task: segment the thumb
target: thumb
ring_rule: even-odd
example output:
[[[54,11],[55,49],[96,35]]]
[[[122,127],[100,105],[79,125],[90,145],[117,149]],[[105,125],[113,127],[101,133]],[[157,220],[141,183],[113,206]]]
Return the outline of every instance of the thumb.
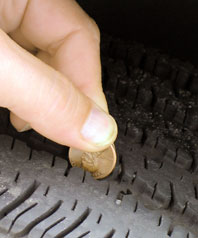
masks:
[[[25,51],[7,36],[4,32],[0,31],[0,61],[2,62],[0,66],[0,106],[6,107],[16,115],[29,123],[31,127],[43,135],[56,142],[83,150],[92,152],[102,150],[106,148],[113,143],[117,135],[117,127],[113,118],[97,106],[93,101],[83,94],[64,76],[32,55]]]

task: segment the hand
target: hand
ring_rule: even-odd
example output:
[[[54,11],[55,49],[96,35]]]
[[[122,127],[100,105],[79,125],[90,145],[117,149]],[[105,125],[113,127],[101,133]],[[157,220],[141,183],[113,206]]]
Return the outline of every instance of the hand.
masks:
[[[0,6],[0,51],[0,106],[8,108],[11,112],[10,118],[12,123],[18,131],[22,131],[32,128],[50,139],[62,144],[77,148],[83,150],[92,152],[101,150],[106,148],[113,143],[117,135],[117,127],[115,121],[108,113],[107,104],[102,90],[99,48],[99,30],[94,22],[78,5],[74,0],[2,0]]]

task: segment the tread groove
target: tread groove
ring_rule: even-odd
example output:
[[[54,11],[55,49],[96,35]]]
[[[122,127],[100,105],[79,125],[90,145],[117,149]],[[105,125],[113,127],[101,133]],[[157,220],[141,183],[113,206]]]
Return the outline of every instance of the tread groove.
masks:
[[[87,174],[85,170],[84,170],[83,174],[82,183],[85,183],[86,175]]]
[[[156,193],[158,184],[157,182],[154,186],[153,194],[152,195],[151,200],[152,198],[153,200]]]
[[[100,223],[102,219],[102,214],[100,214],[97,221],[97,224],[101,224]]]
[[[116,231],[117,230],[113,229],[103,238],[112,238],[114,235]]]
[[[136,213],[138,209],[138,201],[137,201],[134,208],[133,212]]]
[[[45,230],[41,236],[40,238],[43,238],[48,231],[53,228],[60,223],[66,219],[66,217],[64,217],[60,219],[55,222],[47,228]]]
[[[74,211],[75,211],[76,208],[78,203],[78,200],[76,199],[71,210]]]
[[[19,206],[29,198],[37,189],[39,185],[40,184],[36,181],[34,181],[32,185],[28,188],[20,195],[13,201],[11,202],[0,211],[0,220],[2,219],[6,216],[12,211]]]
[[[21,237],[27,236],[33,228],[41,222],[46,219],[57,211],[60,207],[62,203],[62,201],[58,201],[56,204],[47,211],[40,216],[35,219],[35,220],[31,222],[21,231],[15,234],[15,236],[16,238]]]
[[[76,238],[82,238],[86,236],[91,232],[89,231],[86,232]]]
[[[173,225],[170,225],[169,229],[167,233],[168,236],[171,237],[173,233],[174,229]]]
[[[127,232],[126,236],[125,237],[125,238],[129,238],[130,232],[130,228]]]
[[[14,182],[17,183],[20,175],[20,172],[18,171],[15,177]]]
[[[160,216],[158,224],[158,226],[161,226],[162,222],[162,216]]]
[[[194,187],[195,199],[198,200],[198,195],[197,186],[195,184]]]
[[[11,145],[11,150],[15,149],[14,148],[15,143],[16,139],[17,138],[13,138]]]
[[[33,204],[18,214],[12,222],[9,228],[9,232],[11,232],[12,228],[20,216],[21,216],[32,209],[33,208],[39,204],[37,203],[35,203]]]
[[[43,194],[46,198],[48,194],[50,189],[50,186],[47,186],[45,193]]]
[[[0,192],[0,196],[4,195],[8,190],[8,188],[6,188],[1,191]]]
[[[60,233],[55,236],[55,238],[62,238],[64,237],[73,231],[78,227],[87,219],[91,212],[91,209],[89,208],[87,208],[80,217],[76,220],[68,227],[64,230],[60,232]]]
[[[108,184],[105,195],[108,196],[110,191],[110,184],[108,182]]]
[[[33,149],[30,149],[29,158],[27,159],[31,160],[32,159]]]

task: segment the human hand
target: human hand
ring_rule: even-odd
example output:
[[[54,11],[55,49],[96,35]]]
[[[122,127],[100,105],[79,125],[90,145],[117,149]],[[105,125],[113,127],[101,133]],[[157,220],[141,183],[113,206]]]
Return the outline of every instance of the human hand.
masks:
[[[117,135],[117,127],[115,121],[108,113],[107,104],[102,90],[99,48],[99,30],[94,22],[78,5],[74,0],[2,0],[0,6],[0,106],[8,108],[11,112],[10,118],[12,123],[18,131],[22,131],[32,128],[50,139],[62,144],[77,148],[86,151],[92,152],[102,150],[106,148],[113,143]]]

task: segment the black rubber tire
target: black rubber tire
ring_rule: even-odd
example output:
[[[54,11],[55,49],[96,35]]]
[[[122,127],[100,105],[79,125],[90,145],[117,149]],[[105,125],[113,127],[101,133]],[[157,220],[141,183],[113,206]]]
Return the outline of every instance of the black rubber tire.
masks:
[[[101,181],[95,181],[90,175],[77,168],[71,168],[67,161],[68,148],[52,142],[33,131],[17,133],[9,123],[9,112],[5,109],[1,109],[0,114],[0,237],[57,238],[67,237],[72,238],[90,237],[95,238],[167,238],[192,238],[198,236],[198,155],[197,151],[198,121],[198,76],[197,71],[191,64],[182,62],[171,58],[154,49],[145,49],[142,45],[113,39],[107,36],[102,36],[102,48],[103,84],[111,112],[118,122],[119,133],[116,145],[118,156],[118,162],[114,171],[108,178]]]

